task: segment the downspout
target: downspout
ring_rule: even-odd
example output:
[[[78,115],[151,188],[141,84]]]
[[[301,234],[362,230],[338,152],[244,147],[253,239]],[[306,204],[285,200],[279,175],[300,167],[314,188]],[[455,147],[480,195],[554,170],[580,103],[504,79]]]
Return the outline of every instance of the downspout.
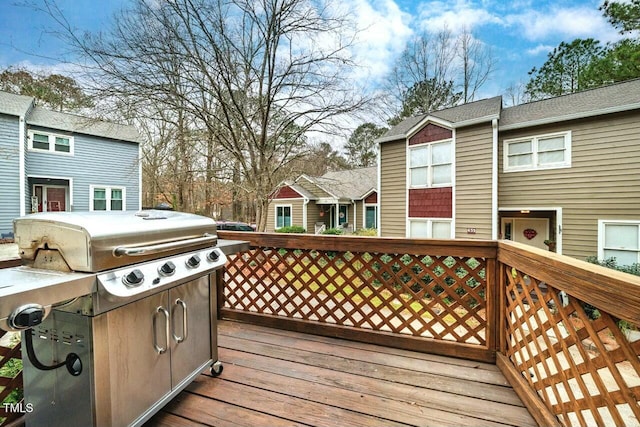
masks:
[[[24,116],[20,116],[19,119],[19,195],[20,203],[19,216],[26,216],[26,208],[25,206],[27,202],[26,197],[25,167],[25,149],[26,137],[25,139],[26,131],[26,122]]]
[[[142,169],[142,145],[139,141],[138,146],[138,201],[138,210],[141,210],[143,208],[142,203],[143,178]]]
[[[307,221],[307,206],[310,200],[306,197],[304,197],[303,200],[303,225],[307,233],[309,232],[309,229]]]
[[[352,223],[351,220],[349,223],[353,224],[353,231],[355,231],[357,227],[357,210],[356,201],[352,199],[353,211],[353,219]]]
[[[381,147],[381,143],[378,143],[377,166],[377,185],[376,189],[377,193],[376,214],[377,237],[381,237]]]
[[[498,119],[493,119],[492,122],[493,139],[492,150],[492,182],[491,205],[492,218],[491,239],[496,241],[498,238]]]

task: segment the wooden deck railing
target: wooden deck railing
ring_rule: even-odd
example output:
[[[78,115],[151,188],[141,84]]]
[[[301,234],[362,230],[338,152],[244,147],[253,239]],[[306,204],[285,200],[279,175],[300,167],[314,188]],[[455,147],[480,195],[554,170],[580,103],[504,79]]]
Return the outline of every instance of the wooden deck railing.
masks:
[[[626,333],[640,325],[640,278],[512,242],[419,240],[220,232],[222,238],[251,240],[251,251],[230,258],[222,296],[221,316],[305,332],[335,336],[421,351],[496,362],[512,384],[540,425],[638,425],[640,421],[640,341],[631,341]]]
[[[219,290],[220,316],[310,333],[322,334],[433,353],[496,362],[540,425],[590,426],[595,425],[640,425],[640,341],[633,337],[640,322],[640,278],[511,242],[452,240],[448,241],[221,232],[220,238],[251,241],[250,251],[229,258],[223,285]],[[11,389],[20,389],[21,373],[0,374],[0,396],[3,400]],[[0,371],[7,372],[5,368],[19,357],[19,345],[0,347]]]

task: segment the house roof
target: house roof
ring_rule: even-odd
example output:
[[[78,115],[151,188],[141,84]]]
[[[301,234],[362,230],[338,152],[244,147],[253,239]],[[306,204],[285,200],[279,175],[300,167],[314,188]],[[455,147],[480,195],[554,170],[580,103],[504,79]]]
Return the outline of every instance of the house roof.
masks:
[[[0,91],[0,113],[15,116],[25,116],[33,104],[35,98],[27,96],[14,94]]]
[[[320,177],[307,177],[314,183],[327,192],[339,199],[347,199],[358,200],[364,197],[373,190],[377,190],[377,167],[369,167],[367,168],[354,169],[341,171],[329,172]]]
[[[83,134],[103,137],[113,139],[140,143],[140,137],[136,129],[132,126],[103,121],[71,114],[52,111],[36,106],[26,121],[31,125]]]
[[[500,119],[500,130],[508,130],[569,120],[635,109],[640,109],[640,79],[635,79],[593,89],[506,108],[502,112]]]
[[[417,126],[430,118],[436,119],[450,123],[452,127],[460,127],[492,120],[499,117],[502,106],[502,99],[500,95],[495,97],[481,100],[441,110],[418,116],[411,117],[404,120],[397,125],[393,127],[376,141],[383,142],[406,138],[412,131]]]

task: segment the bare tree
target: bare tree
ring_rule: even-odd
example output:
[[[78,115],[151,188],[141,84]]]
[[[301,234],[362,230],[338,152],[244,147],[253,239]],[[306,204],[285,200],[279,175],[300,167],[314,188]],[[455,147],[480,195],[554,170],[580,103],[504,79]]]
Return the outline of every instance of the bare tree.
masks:
[[[465,103],[473,101],[479,88],[486,82],[494,71],[496,62],[491,49],[479,40],[475,38],[471,32],[465,28],[459,35],[457,39],[457,44],[456,53],[458,57],[462,84],[462,102]]]

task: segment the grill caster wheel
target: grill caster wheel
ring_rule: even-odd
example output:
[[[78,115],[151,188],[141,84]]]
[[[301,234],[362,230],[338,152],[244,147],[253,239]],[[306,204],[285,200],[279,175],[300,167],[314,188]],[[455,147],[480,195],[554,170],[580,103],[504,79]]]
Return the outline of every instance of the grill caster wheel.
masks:
[[[220,375],[223,371],[223,366],[221,362],[219,361],[217,361],[213,363],[210,368],[210,374],[214,377],[216,377]]]

